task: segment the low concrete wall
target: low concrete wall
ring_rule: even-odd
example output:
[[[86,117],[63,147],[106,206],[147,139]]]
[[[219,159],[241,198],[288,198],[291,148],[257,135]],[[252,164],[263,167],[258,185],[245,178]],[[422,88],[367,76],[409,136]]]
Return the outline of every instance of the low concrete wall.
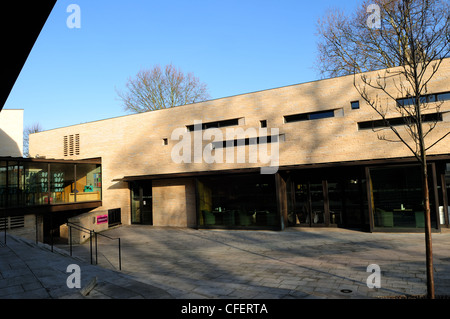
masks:
[[[23,227],[14,228],[10,228],[8,223],[7,229],[7,233],[16,236],[31,240],[37,240],[41,242],[43,241],[43,220],[41,215],[37,217],[33,214],[24,215],[24,223]],[[4,236],[2,229],[0,232],[0,236]],[[36,235],[36,231],[38,232]]]
[[[79,226],[96,232],[100,232],[108,229],[108,211],[95,211],[76,216],[69,219],[68,222]],[[90,237],[89,231],[81,231],[75,227],[71,227],[71,235],[73,244],[80,244],[86,242]],[[67,224],[65,224],[60,226],[60,237],[69,239],[69,228]]]

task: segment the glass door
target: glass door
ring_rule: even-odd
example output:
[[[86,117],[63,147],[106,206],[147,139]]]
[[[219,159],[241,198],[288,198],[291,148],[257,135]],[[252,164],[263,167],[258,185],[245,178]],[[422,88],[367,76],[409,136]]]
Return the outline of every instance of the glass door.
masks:
[[[328,193],[329,205],[330,225],[342,225],[342,216],[344,204],[345,197],[344,196],[345,192],[343,183],[339,181],[328,181]]]
[[[153,225],[152,206],[152,186],[150,182],[149,184],[147,184],[143,185],[142,189],[142,193],[141,212],[142,212],[141,219],[141,223],[147,225]]]
[[[153,225],[152,202],[152,186],[151,182],[147,183],[133,183],[131,187],[131,224],[138,224]]]
[[[312,225],[324,225],[327,218],[326,219],[325,213],[326,215],[324,204],[324,191],[323,182],[316,181],[309,184],[310,191],[311,211],[311,217]]]
[[[294,188],[294,213],[289,216],[291,225],[314,226],[324,225],[326,220],[326,214],[324,203],[324,190],[322,181],[316,181],[312,182],[294,182],[293,186]]]
[[[141,222],[141,196],[140,192],[141,188],[138,184],[133,183],[131,187],[131,223],[134,224],[140,224]]]
[[[293,213],[291,224],[296,225],[310,225],[310,217],[311,213],[309,195],[309,187],[308,183],[294,183],[294,215]]]

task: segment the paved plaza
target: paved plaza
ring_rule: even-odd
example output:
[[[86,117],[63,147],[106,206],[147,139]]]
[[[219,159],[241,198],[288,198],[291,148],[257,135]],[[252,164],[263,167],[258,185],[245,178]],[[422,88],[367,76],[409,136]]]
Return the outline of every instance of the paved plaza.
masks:
[[[426,294],[425,242],[423,233],[370,233],[341,229],[319,229],[291,228],[282,232],[266,231],[200,230],[131,225],[119,227],[106,232],[107,236],[120,237],[122,241],[122,272],[136,277],[140,280],[168,292],[174,298],[234,298],[257,299],[321,298],[375,298],[393,296]],[[444,232],[439,234],[433,234],[433,245],[436,291],[436,295],[450,295],[450,232]],[[116,242],[99,238],[98,249],[98,265],[112,269],[118,269]],[[366,281],[373,272],[368,272],[368,265],[377,264],[381,271],[381,288],[369,288]],[[74,249],[74,254],[87,256],[89,246],[87,243]]]
[[[368,233],[354,230],[317,228],[313,229],[293,228],[282,231],[197,230],[185,228],[163,228],[148,226],[133,225],[116,227],[103,233],[109,236],[121,238],[122,271],[119,271],[117,242],[98,236],[98,265],[90,265],[90,241],[73,247],[73,257],[68,256],[68,245],[57,245],[51,253],[50,247],[8,236],[7,245],[0,246],[0,298],[85,298],[204,299],[361,299],[426,294],[426,278],[424,233]],[[450,295],[450,231],[433,234],[433,247],[436,295]],[[66,269],[69,264],[76,264],[80,266],[83,288],[95,277],[97,284],[87,296],[81,295],[79,289],[68,289],[66,282],[69,274]],[[380,288],[369,288],[366,281],[373,273],[368,271],[368,265],[378,264],[380,271]]]

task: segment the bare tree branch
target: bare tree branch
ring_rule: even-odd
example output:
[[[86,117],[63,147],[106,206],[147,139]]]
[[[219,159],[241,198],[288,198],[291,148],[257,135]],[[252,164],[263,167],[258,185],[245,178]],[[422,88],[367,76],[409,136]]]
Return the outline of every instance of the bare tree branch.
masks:
[[[133,113],[137,113],[178,106],[204,101],[210,98],[206,84],[200,82],[198,78],[191,73],[185,74],[170,63],[163,70],[158,64],[149,70],[142,70],[138,72],[135,78],[129,78],[126,84],[127,92],[121,92],[116,90],[125,110]]]
[[[29,157],[29,135],[35,133],[43,131],[43,129],[40,123],[37,122],[25,127],[24,131],[23,140],[23,156],[25,157]]]
[[[450,2],[443,0],[366,0],[352,17],[347,17],[342,14],[330,14],[318,23],[318,33],[321,40],[318,44],[318,66],[321,74],[327,76],[354,75],[354,86],[361,96],[383,121],[397,139],[393,139],[377,133],[378,140],[403,143],[415,157],[421,165],[425,222],[427,281],[428,298],[434,298],[434,285],[431,248],[430,208],[426,152],[450,135],[449,131],[426,147],[426,139],[438,124],[440,107],[438,101],[429,101],[427,97],[428,85],[437,73],[443,59],[450,57]],[[367,9],[370,3],[380,9],[381,29],[371,28],[367,22]],[[378,97],[370,98],[368,90],[379,92],[394,103],[384,102]],[[403,121],[402,132],[398,129],[398,118],[393,124],[391,116],[393,112],[399,113]],[[375,72],[368,74],[363,73],[384,69],[384,75]],[[435,118],[426,117],[432,109]],[[355,80],[359,72],[359,81]]]

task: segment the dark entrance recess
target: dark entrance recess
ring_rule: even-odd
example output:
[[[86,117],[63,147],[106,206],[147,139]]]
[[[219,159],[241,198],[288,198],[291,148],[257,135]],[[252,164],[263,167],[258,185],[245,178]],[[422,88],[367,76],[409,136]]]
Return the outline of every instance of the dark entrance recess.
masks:
[[[92,209],[83,209],[81,210],[62,211],[57,213],[53,212],[48,212],[41,215],[37,215],[36,218],[42,218],[43,224],[43,242],[47,244],[53,244],[60,243],[67,244],[67,238],[60,238],[60,226],[65,224],[71,218],[88,212]]]
[[[111,227],[122,224],[121,223],[121,209],[119,208],[116,209],[112,209],[108,210],[108,227]]]
[[[131,184],[131,223],[136,224],[153,225],[152,199],[152,185],[151,180],[147,182],[135,182]]]

